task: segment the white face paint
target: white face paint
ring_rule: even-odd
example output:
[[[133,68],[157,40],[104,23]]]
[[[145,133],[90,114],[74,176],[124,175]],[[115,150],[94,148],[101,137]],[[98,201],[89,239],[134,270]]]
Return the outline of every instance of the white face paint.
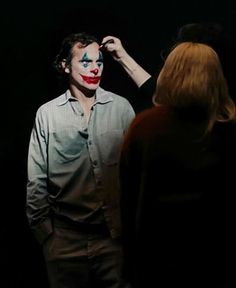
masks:
[[[71,81],[79,85],[88,89],[95,90],[97,89],[100,83],[102,73],[103,69],[103,58],[102,53],[99,49],[99,44],[95,42],[85,47],[81,48],[79,43],[75,44],[72,50],[72,58],[70,66],[65,68],[65,73],[70,73]]]

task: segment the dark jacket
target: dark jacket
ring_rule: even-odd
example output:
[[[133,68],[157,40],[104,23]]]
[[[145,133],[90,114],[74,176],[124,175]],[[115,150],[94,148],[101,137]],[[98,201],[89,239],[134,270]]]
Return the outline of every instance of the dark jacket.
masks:
[[[134,287],[222,287],[213,285],[230,281],[231,257],[233,262],[233,236],[235,192],[234,183],[236,159],[236,129],[234,124],[219,123],[215,125],[210,135],[203,136],[204,119],[199,118],[199,114],[186,111],[179,111],[163,106],[149,109],[137,115],[125,139],[121,156],[120,171],[122,193],[121,200],[121,211],[127,276],[135,283]]]

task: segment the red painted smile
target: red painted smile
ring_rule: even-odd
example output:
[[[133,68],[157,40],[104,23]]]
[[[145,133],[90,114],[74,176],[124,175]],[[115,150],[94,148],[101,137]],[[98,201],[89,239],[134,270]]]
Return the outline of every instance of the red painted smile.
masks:
[[[89,76],[81,75],[81,76],[85,82],[87,82],[89,84],[98,84],[101,78],[100,76],[91,77]]]

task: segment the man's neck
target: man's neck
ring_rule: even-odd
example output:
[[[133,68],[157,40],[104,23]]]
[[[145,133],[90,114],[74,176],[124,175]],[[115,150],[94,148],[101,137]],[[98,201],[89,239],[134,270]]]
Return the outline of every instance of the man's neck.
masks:
[[[87,119],[87,121],[89,120],[91,109],[95,101],[96,90],[89,90],[87,89],[83,91],[82,89],[78,89],[78,88],[72,85],[71,84],[70,90],[73,97],[77,98],[82,108]]]

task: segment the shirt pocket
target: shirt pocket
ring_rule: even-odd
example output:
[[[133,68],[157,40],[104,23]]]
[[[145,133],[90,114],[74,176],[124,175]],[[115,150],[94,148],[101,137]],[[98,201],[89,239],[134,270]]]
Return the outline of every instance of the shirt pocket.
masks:
[[[53,156],[52,157],[53,162],[65,163],[69,163],[79,158],[82,150],[83,150],[86,144],[86,140],[85,138],[81,136],[81,134],[77,128],[70,127],[70,128],[62,130],[61,130],[51,133],[50,137],[51,143],[49,141],[49,147],[50,151],[49,155]]]
[[[108,166],[117,164],[119,160],[121,145],[123,138],[123,130],[113,130],[101,134],[100,137],[100,141],[101,145],[100,147],[101,157],[102,162]]]

